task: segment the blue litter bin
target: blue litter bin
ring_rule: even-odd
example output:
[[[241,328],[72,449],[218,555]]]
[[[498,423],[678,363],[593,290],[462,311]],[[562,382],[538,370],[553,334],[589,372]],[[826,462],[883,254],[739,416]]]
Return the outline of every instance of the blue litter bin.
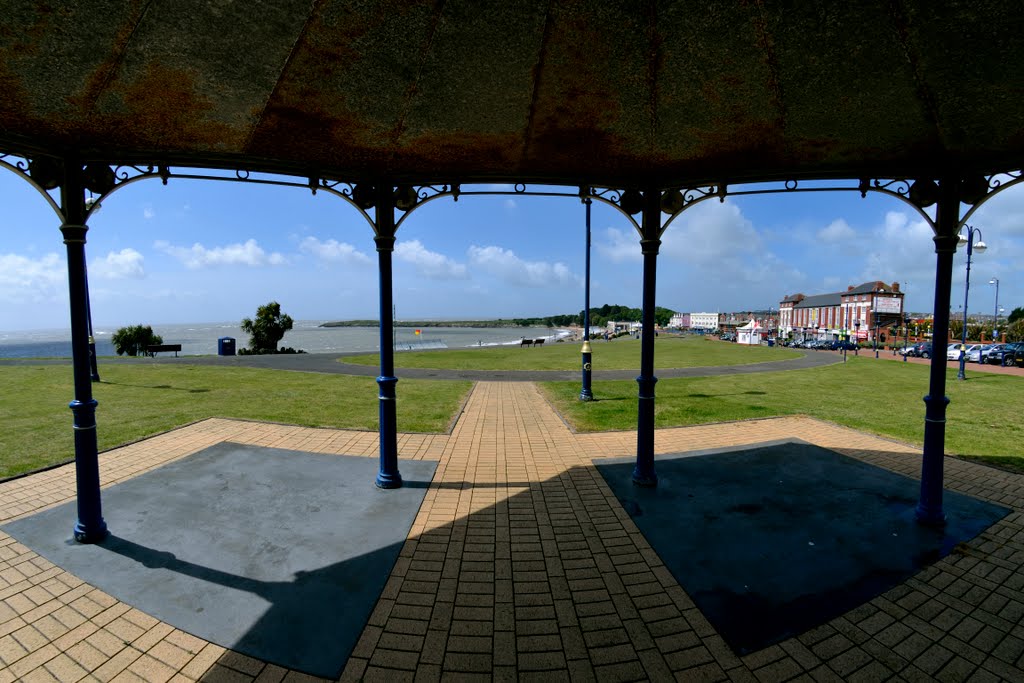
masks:
[[[232,356],[236,355],[235,342],[235,338],[227,337],[222,337],[218,339],[218,355],[223,356]]]

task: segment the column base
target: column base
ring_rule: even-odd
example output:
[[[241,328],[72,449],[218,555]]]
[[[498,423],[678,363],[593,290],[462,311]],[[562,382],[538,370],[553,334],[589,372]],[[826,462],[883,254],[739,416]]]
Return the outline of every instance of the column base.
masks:
[[[657,486],[658,478],[656,474],[652,473],[648,475],[642,474],[634,470],[632,478],[634,485],[646,488],[653,488]]]
[[[73,534],[76,542],[86,544],[92,544],[100,542],[106,538],[109,534],[106,524],[102,521],[97,528],[88,528],[79,521],[74,528]]]
[[[940,528],[945,526],[947,522],[945,515],[939,510],[928,510],[919,505],[916,510],[915,515],[916,521],[923,526]]]
[[[374,484],[379,488],[384,489],[396,489],[402,487],[403,483],[400,473],[388,474],[382,472],[378,474]]]

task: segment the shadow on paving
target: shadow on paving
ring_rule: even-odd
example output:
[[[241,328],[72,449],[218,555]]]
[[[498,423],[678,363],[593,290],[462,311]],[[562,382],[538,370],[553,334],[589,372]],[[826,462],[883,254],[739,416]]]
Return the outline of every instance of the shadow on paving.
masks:
[[[384,492],[373,485],[379,463],[375,458],[330,455],[221,443],[103,490],[104,513],[112,535],[96,545],[80,545],[69,539],[76,517],[74,501],[6,525],[3,530],[50,561],[118,599],[184,631],[251,656],[319,676],[335,677],[340,673],[385,584],[412,525],[437,464],[430,461],[399,461],[409,487]]]
[[[423,628],[451,628],[433,623],[465,598],[490,599],[496,625],[501,611],[571,601],[585,622],[581,607],[593,607],[593,585],[578,587],[548,572],[547,595],[511,590],[523,580],[536,587],[538,566],[557,556],[559,567],[604,553],[624,577],[644,561],[635,547],[605,529],[622,524],[607,497],[606,481],[652,547],[712,625],[738,654],[751,652],[832,619],[886,591],[1002,518],[1007,510],[946,491],[947,526],[944,530],[924,529],[912,520],[919,482],[825,449],[794,441],[733,451],[658,457],[659,488],[642,490],[631,485],[632,459],[602,459],[540,482],[501,483],[441,482],[430,485],[448,489],[527,488],[495,504],[405,542],[437,464],[429,461],[399,461],[407,487],[387,492],[373,487],[377,459],[307,453],[223,443],[104,490],[104,503],[112,534],[102,545],[84,546],[68,541],[75,515],[73,502],[6,525],[4,531],[79,578],[169,624],[240,653],[314,675],[333,678],[341,673],[366,625],[403,547],[413,565],[437,565],[433,580],[404,580],[400,591],[428,591]],[[240,664],[230,651],[207,674],[215,678]],[[464,595],[459,571],[470,568],[479,583]],[[436,652],[446,671],[459,671],[457,661]],[[502,628],[514,629],[517,615]],[[595,565],[592,580],[602,578]]]
[[[638,488],[632,482],[633,460],[595,461],[596,466],[650,544],[709,621],[739,655],[750,653],[826,622],[892,588],[930,564],[949,554],[956,544],[970,540],[1009,513],[1008,509],[953,492],[944,491],[945,528],[929,528],[916,523],[914,516],[921,482],[816,445],[794,441],[734,450],[661,456],[656,463],[660,483],[656,489]]]

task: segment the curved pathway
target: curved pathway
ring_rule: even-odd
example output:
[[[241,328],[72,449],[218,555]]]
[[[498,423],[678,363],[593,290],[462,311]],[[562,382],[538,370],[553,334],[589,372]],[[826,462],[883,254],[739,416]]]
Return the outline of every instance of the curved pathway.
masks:
[[[189,356],[173,357],[100,359],[100,373],[105,363],[150,363],[244,367],[376,377],[379,373],[379,367],[344,362],[344,356],[336,353],[313,353],[315,354],[236,356]],[[842,356],[826,352],[805,352],[799,358],[749,364],[655,369],[657,378],[701,377],[804,369],[842,363]],[[474,370],[418,368],[399,368],[395,372],[401,378],[482,381],[572,381],[580,378],[581,370]],[[593,378],[600,380],[635,379],[640,370],[598,370],[593,371]],[[70,359],[38,360],[4,359],[0,364],[70,364]]]

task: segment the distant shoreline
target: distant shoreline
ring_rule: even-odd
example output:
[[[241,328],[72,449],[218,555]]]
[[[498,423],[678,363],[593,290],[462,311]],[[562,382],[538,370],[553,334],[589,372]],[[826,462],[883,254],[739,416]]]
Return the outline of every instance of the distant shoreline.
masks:
[[[407,321],[403,320],[394,322],[394,327],[417,328],[443,327],[448,328],[509,328],[532,327],[543,327],[554,328],[554,325],[547,325],[534,321],[500,320],[468,321]],[[379,320],[350,320],[346,321],[333,321],[322,323],[318,327],[379,327]]]

